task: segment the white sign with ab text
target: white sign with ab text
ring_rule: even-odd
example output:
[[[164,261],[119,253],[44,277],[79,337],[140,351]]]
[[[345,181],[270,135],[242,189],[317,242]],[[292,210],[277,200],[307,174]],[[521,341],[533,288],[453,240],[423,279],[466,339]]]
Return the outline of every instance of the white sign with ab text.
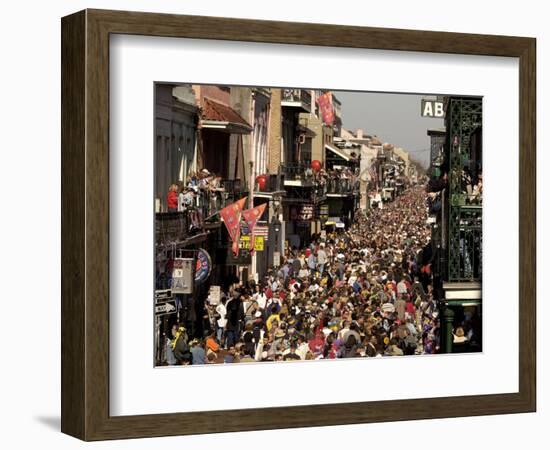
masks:
[[[443,102],[439,101],[426,100],[422,99],[421,102],[421,113],[422,117],[444,118],[444,106]]]

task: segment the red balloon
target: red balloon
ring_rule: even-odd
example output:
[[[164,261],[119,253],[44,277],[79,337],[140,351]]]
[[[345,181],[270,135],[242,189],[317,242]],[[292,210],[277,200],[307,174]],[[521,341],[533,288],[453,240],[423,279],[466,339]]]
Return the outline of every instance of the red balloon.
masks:
[[[260,190],[264,190],[266,188],[267,182],[267,176],[262,174],[256,177],[256,181]]]
[[[311,163],[311,168],[316,172],[320,171],[322,166],[320,161],[316,160],[313,160]]]

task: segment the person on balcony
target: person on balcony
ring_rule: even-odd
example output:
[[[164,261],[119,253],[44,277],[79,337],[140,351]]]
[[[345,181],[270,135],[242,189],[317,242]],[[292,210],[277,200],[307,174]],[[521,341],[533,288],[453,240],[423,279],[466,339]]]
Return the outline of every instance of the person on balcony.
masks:
[[[177,184],[173,183],[169,187],[167,195],[167,206],[168,212],[177,212],[178,210],[178,188]]]
[[[481,204],[482,202],[483,183],[482,178],[482,174],[481,171],[478,175],[478,181],[474,186],[472,190],[472,194],[471,201],[474,204]]]
[[[222,208],[223,204],[223,199],[222,195],[225,190],[221,184],[221,177],[215,174],[211,174],[208,185],[210,203],[210,215],[218,211]]]
[[[180,193],[181,203],[180,202],[181,208],[181,210],[184,211],[191,209],[194,207],[194,202],[195,194],[192,188],[188,187],[185,187],[182,193]]]

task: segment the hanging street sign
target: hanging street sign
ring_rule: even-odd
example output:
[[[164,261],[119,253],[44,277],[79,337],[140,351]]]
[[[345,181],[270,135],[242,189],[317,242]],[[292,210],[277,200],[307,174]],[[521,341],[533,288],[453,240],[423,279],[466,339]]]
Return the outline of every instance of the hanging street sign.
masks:
[[[162,290],[156,290],[155,293],[155,303],[157,304],[164,303],[164,302],[172,300],[173,298],[171,289],[166,289]]]
[[[175,305],[175,302],[172,301],[161,304],[155,306],[155,314],[158,315],[168,314],[175,313],[177,309]]]
[[[262,235],[258,235],[254,234],[254,251],[264,251],[265,244],[266,238]],[[250,250],[250,245],[251,235],[241,235],[239,242],[239,249],[244,250]]]
[[[254,250],[257,251],[264,251],[264,236],[254,236]]]
[[[329,214],[329,206],[328,204],[324,204],[319,206],[319,218],[322,222],[326,222],[328,220]]]
[[[174,258],[172,278],[171,292],[177,294],[191,294],[193,291],[193,258]]]
[[[241,235],[239,241],[239,249],[249,249],[250,245],[250,235]]]

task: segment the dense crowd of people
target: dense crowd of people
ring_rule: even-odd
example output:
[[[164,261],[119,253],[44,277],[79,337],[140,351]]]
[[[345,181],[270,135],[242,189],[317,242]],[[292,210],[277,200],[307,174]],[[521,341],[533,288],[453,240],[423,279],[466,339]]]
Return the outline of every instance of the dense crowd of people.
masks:
[[[234,284],[216,301],[208,297],[205,306],[205,332],[202,338],[193,337],[182,324],[174,324],[170,336],[165,337],[163,361],[167,364],[198,364],[394,356],[437,353],[439,346],[439,312],[432,292],[430,229],[427,223],[426,195],[422,187],[414,185],[381,209],[371,209],[367,216],[359,212],[349,230],[316,236],[306,248],[288,248],[279,268],[275,268],[259,283]]]

